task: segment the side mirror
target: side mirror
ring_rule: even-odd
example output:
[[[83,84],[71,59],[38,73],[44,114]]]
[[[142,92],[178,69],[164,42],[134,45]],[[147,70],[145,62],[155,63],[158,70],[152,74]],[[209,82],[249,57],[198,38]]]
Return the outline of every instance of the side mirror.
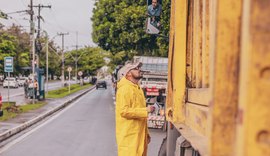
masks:
[[[158,34],[160,32],[158,28],[159,27],[157,27],[153,24],[151,22],[151,18],[149,18],[151,17],[147,18],[147,24],[146,33],[151,34]]]
[[[161,25],[160,20],[160,18],[162,10],[161,0],[147,0],[147,14],[146,29],[146,33],[151,34],[157,34],[161,31],[159,29]]]

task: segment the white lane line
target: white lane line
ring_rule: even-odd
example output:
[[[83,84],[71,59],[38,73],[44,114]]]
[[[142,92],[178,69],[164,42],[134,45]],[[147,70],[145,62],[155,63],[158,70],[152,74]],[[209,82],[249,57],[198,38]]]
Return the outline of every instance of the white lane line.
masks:
[[[24,95],[24,93],[20,93],[18,94],[12,95],[9,97],[19,96],[20,95]]]
[[[84,95],[68,106],[62,110],[58,113],[54,115],[46,121],[33,129],[26,133],[21,136],[13,141],[9,142],[8,144],[4,145],[4,147],[0,149],[0,154],[6,151],[10,148],[16,144],[20,142],[25,138],[29,136],[47,124],[51,122],[62,114],[68,110],[81,100],[84,96],[91,93],[96,90],[92,89],[94,90],[92,90],[88,93]]]

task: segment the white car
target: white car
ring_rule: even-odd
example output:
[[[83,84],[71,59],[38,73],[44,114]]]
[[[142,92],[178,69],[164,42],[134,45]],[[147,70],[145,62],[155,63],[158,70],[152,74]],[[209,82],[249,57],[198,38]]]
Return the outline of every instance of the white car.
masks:
[[[90,78],[88,77],[84,77],[83,81],[85,82],[83,83],[90,83]]]
[[[21,86],[23,86],[25,82],[27,79],[27,77],[22,77],[18,78],[17,82],[18,80],[18,85]]]
[[[19,87],[17,80],[15,78],[9,77],[11,78],[6,78],[3,83],[3,87],[5,88],[9,88],[8,87],[9,84],[9,87],[18,88],[18,85]]]
[[[0,85],[3,85],[4,77],[3,75],[0,75]]]

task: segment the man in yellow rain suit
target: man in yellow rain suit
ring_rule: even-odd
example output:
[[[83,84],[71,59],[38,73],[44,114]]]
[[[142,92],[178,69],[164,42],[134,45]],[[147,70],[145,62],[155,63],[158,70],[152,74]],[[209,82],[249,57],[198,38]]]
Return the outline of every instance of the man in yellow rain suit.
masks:
[[[142,64],[140,62],[136,63],[128,63],[119,71],[122,77],[123,76],[117,85],[116,106],[116,137],[118,149],[118,156],[147,156],[147,146],[150,141],[150,136],[148,131],[147,122],[147,118],[148,112],[153,112],[153,107],[146,107],[145,97],[144,96],[143,91],[139,86],[138,82],[142,77],[142,73],[140,69]]]

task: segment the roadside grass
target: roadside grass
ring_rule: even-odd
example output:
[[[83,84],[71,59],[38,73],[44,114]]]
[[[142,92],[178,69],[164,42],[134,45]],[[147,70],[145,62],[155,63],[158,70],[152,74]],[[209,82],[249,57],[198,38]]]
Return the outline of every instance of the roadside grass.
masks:
[[[15,104],[15,102],[3,102],[2,109],[4,112],[4,114],[1,118],[0,116],[0,121],[5,121],[14,118],[20,114],[23,113],[28,112],[28,111],[37,109],[47,104],[47,102],[43,101],[38,101],[34,103],[36,104],[28,104],[12,107],[14,111],[7,111],[7,107],[14,106]],[[46,98],[61,98],[71,94],[80,90],[85,89],[93,85],[89,84],[81,86],[78,84],[74,84],[70,86],[70,93],[69,91],[69,87],[64,87],[56,90],[50,91],[46,94]]]
[[[45,95],[46,98],[61,98],[67,96],[80,90],[85,89],[91,86],[92,86],[92,84],[88,84],[81,86],[78,84],[72,84],[70,87],[70,93],[69,91],[69,87],[67,86],[68,87],[63,87],[59,89],[50,91],[49,90],[48,94]]]
[[[15,108],[17,111],[18,109],[18,112],[14,111],[7,112],[6,108],[14,105],[16,103],[14,102],[3,102],[2,110],[4,111],[4,114],[1,118],[0,116],[0,121],[4,121],[14,118],[18,115],[22,113],[28,112],[28,111],[37,109],[43,106],[48,103],[43,101],[39,101],[34,104],[28,104],[17,106],[16,107],[18,108],[12,107]]]

